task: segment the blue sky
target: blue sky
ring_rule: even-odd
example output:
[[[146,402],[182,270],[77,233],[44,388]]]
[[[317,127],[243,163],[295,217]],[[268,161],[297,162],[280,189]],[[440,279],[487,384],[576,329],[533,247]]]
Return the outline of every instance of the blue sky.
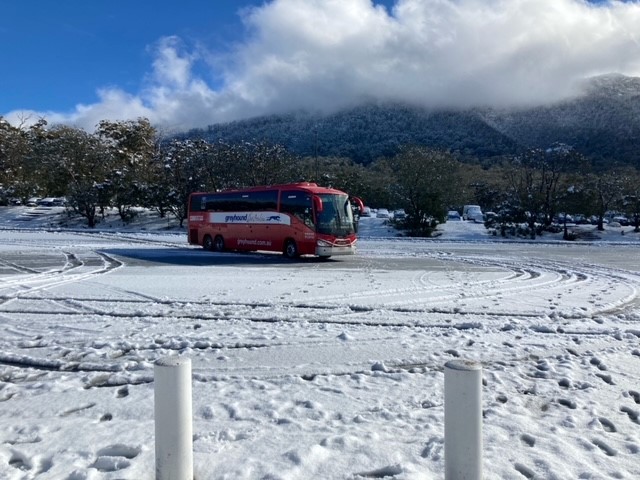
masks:
[[[242,40],[247,33],[243,25],[240,13],[248,7],[263,5],[263,0],[167,0],[140,1],[136,0],[75,0],[50,1],[32,0],[12,0],[2,6],[0,20],[0,65],[6,74],[0,76],[0,113],[22,108],[34,108],[40,110],[65,110],[73,108],[77,103],[89,103],[97,100],[96,91],[99,87],[116,85],[132,91],[140,89],[152,59],[148,48],[163,37],[178,36],[187,44],[201,44],[214,52],[227,53],[234,43]],[[219,81],[214,72],[199,72],[215,86],[219,86]],[[376,0],[377,4],[391,6],[394,0]]]
[[[613,72],[640,76],[640,3],[600,2],[597,6],[582,0],[246,0],[133,1],[129,0],[65,0],[61,1],[13,0],[0,6],[0,114],[15,122],[19,118],[43,116],[53,122],[76,124],[91,129],[101,118],[120,119],[142,116],[168,128],[188,128],[295,109],[330,110],[373,99],[410,102],[433,106],[529,104],[556,100],[570,94],[577,82],[588,76]]]
[[[188,42],[201,42],[213,49],[223,51],[229,48],[229,44],[242,38],[243,30],[238,11],[247,6],[262,3],[248,0],[157,0],[150,1],[112,0],[72,0],[52,1],[30,0],[11,1],[2,4],[0,20],[0,64],[5,73],[0,76],[0,113],[19,108],[64,110],[73,108],[76,103],[87,103],[97,100],[96,91],[99,87],[116,85],[132,91],[139,89],[152,60],[149,47],[163,37],[176,35]]]

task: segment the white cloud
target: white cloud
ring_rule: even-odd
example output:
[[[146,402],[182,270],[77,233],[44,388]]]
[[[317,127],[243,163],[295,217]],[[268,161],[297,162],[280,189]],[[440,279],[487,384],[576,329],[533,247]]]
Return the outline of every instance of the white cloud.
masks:
[[[187,51],[176,37],[160,39],[154,47],[154,63],[143,90],[132,95],[115,88],[101,90],[99,103],[78,106],[71,114],[45,114],[50,119],[92,128],[102,118],[118,119],[144,116],[167,128],[188,128],[263,114],[297,109],[332,110],[368,99],[407,101],[429,106],[446,106],[534,104],[557,100],[572,93],[575,83],[588,76],[616,72],[640,77],[640,3],[611,1],[597,6],[582,0],[398,0],[390,13],[368,0],[276,0],[243,12],[247,35],[242,43],[212,64],[223,83],[215,88],[194,73],[196,62],[205,62],[207,53]]]
[[[80,126],[88,130],[93,130],[102,119],[135,119],[141,117],[153,118],[156,113],[153,109],[144,105],[141,98],[127,93],[119,89],[113,88],[98,89],[99,102],[89,105],[78,104],[72,113],[64,113],[48,111],[44,112],[39,112],[32,110],[21,110],[11,112],[4,117],[10,122],[15,125],[23,124],[27,125],[35,123],[39,118],[45,118],[49,124],[72,124]]]

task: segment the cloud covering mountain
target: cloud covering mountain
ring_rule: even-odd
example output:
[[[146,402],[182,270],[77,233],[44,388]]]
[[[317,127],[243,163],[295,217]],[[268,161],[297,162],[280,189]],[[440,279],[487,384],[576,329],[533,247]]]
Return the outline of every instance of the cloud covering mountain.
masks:
[[[52,123],[69,123],[91,129],[102,119],[128,119],[143,116],[164,128],[181,130],[262,115],[298,110],[330,112],[372,100],[409,103],[420,106],[445,108],[528,106],[545,104],[573,96],[583,78],[613,72],[640,77],[640,2],[588,2],[584,0],[399,0],[389,9],[366,0],[275,0],[241,11],[245,31],[241,41],[224,51],[214,51],[202,44],[191,44],[173,35],[158,40],[151,48],[154,60],[140,90],[131,92],[117,86],[100,88],[97,103],[76,106],[71,112],[38,112],[16,111],[4,115],[12,122],[27,115],[44,116]]]

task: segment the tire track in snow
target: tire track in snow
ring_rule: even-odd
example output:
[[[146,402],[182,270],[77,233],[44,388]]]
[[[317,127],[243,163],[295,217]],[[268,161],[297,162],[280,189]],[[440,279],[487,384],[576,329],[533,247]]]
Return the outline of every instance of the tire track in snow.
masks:
[[[317,295],[308,299],[307,304],[340,304],[363,310],[367,308],[410,309],[441,312],[447,312],[440,306],[456,304],[455,314],[468,314],[507,315],[516,305],[521,307],[523,302],[533,298],[530,315],[539,315],[546,310],[548,315],[555,312],[565,316],[578,316],[587,318],[616,309],[620,309],[634,301],[638,295],[638,276],[620,272],[610,273],[605,269],[593,266],[577,266],[554,261],[535,261],[528,259],[511,259],[492,257],[489,261],[485,258],[472,255],[456,255],[440,252],[427,252],[423,257],[436,259],[445,264],[470,266],[472,270],[464,271],[453,268],[449,271],[441,268],[420,272],[412,281],[412,286],[391,289],[369,288],[332,295]],[[591,298],[582,298],[580,293],[595,289],[599,289],[601,293]],[[495,278],[486,278],[490,274],[485,271],[476,279],[475,267],[492,271]],[[586,307],[582,308],[564,306],[571,303]]]
[[[540,318],[540,314],[504,309],[474,311],[470,308],[442,308],[458,296],[461,286],[471,289],[465,301],[494,299],[501,300],[508,296],[517,297],[522,294],[562,292],[581,287],[587,290],[614,288],[629,290],[619,300],[620,305],[637,298],[636,289],[639,277],[623,270],[612,271],[596,266],[575,266],[554,261],[507,260],[493,257],[490,262],[480,257],[433,254],[434,258],[444,257],[451,262],[467,262],[470,266],[503,270],[497,279],[468,280],[466,286],[449,271],[419,271],[409,280],[410,286],[371,292],[355,291],[340,295],[318,296],[303,301],[242,302],[165,300],[139,292],[122,290],[121,294],[134,295],[139,298],[103,298],[54,296],[38,297],[39,291],[109,272],[123,264],[108,255],[96,252],[89,258],[91,262],[100,261],[101,265],[88,265],[85,258],[76,262],[67,257],[68,271],[46,277],[34,273],[34,282],[21,284],[26,289],[11,300],[24,303],[13,309],[6,302],[0,306],[0,312],[18,319],[23,317],[31,322],[12,322],[20,327],[20,334],[32,337],[21,343],[11,342],[0,362],[13,368],[52,370],[62,372],[96,372],[87,378],[90,386],[113,386],[141,382],[148,377],[148,364],[158,356],[173,352],[195,351],[224,353],[233,351],[244,352],[249,356],[260,350],[302,349],[308,354],[310,349],[335,349],[334,343],[310,339],[291,341],[210,341],[188,336],[164,341],[161,334],[163,322],[184,322],[184,331],[221,324],[231,333],[238,325],[251,324],[293,324],[344,326],[370,330],[372,336],[393,331],[380,329],[410,328],[416,331],[464,332],[479,329],[494,328],[504,322],[503,318],[515,319]],[[531,324],[522,322],[522,331],[539,335],[555,335],[564,342],[581,335],[611,337],[611,327],[605,325],[601,329],[531,330]],[[366,360],[355,366],[347,360],[341,366],[325,369],[309,366],[298,373],[310,377],[338,372],[363,373],[368,364]],[[282,370],[252,366],[245,369],[219,367],[223,374],[258,376],[280,375]],[[131,322],[131,338],[124,341],[109,336],[108,325],[124,319]],[[400,350],[397,358],[379,368],[416,368],[434,363],[405,359]],[[60,331],[74,332],[68,340],[60,333],[50,342],[45,335],[37,338],[43,325],[48,323]],[[585,318],[607,311],[615,302],[609,302],[584,314]],[[382,351],[391,343],[384,334],[378,342],[370,342]],[[426,293],[433,294],[412,303],[406,300]],[[107,336],[103,342],[93,342],[97,335]],[[375,275],[375,264],[370,264],[371,273]],[[54,363],[48,364],[40,358],[50,359]],[[60,317],[51,324],[50,316]],[[358,339],[364,348],[367,343]],[[521,333],[516,326],[514,334]],[[246,326],[241,331],[251,331]]]
[[[105,274],[123,266],[122,262],[104,253],[96,252],[81,260],[77,254],[64,252],[65,262],[61,268],[54,269],[7,281],[0,285],[0,305],[4,308],[10,303],[24,296],[70,283],[79,282],[95,276]],[[96,260],[100,260],[96,266],[89,265]]]

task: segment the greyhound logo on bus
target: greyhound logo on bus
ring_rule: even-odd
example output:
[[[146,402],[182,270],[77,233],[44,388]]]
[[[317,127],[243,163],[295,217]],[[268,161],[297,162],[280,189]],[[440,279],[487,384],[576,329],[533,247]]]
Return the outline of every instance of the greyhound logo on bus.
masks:
[[[248,214],[241,215],[235,214],[230,214],[232,215],[227,215],[226,214],[224,223],[248,223]]]
[[[269,211],[263,212],[213,212],[209,214],[209,223],[234,224],[268,224],[291,225],[291,220],[288,215],[283,215],[277,212]]]

